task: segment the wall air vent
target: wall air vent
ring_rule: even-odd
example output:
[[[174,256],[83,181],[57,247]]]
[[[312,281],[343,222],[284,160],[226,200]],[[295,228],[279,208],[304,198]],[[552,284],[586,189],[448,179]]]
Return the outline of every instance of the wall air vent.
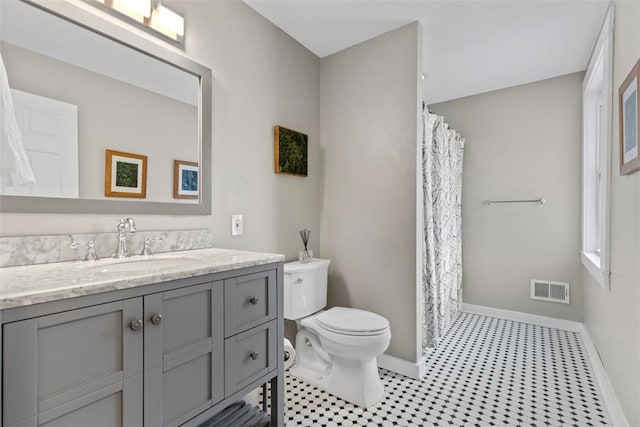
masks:
[[[569,304],[570,302],[570,283],[531,279],[530,299]]]

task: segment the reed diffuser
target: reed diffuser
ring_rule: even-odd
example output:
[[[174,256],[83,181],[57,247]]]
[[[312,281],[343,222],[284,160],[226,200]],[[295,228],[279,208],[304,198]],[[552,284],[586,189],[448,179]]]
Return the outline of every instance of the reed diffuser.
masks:
[[[311,232],[312,231],[308,229],[304,229],[299,231],[304,247],[304,251],[299,251],[299,261],[304,263],[305,262],[310,262],[313,257],[313,252],[308,250],[308,244]]]

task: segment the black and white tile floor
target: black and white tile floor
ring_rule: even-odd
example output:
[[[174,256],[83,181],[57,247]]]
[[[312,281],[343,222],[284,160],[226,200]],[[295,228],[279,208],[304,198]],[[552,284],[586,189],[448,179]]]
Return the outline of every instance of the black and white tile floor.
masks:
[[[426,376],[421,382],[381,369],[381,377],[385,387],[385,398],[374,407],[364,410],[294,378],[287,374],[285,408],[286,426],[451,426],[601,426],[609,424],[607,413],[579,334],[572,332],[489,317],[463,313],[452,327],[439,348],[428,355]]]

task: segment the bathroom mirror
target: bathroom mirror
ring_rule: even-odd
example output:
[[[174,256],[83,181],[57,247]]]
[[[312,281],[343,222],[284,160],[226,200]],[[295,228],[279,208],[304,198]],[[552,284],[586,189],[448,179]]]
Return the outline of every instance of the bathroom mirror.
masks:
[[[79,2],[40,0],[2,0],[0,4],[0,50],[6,68],[18,124],[22,131],[25,150],[36,179],[35,184],[15,185],[2,174],[0,181],[0,212],[57,213],[124,213],[197,215],[211,213],[211,70],[187,58],[177,50],[134,32],[124,24],[86,4]],[[9,156],[3,151],[3,168],[11,166]],[[1,136],[0,143],[6,144],[6,136]]]

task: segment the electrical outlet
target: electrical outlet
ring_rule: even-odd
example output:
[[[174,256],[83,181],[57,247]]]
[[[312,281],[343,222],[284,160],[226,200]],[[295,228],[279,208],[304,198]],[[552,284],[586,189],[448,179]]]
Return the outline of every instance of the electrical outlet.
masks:
[[[231,235],[235,236],[242,235],[243,235],[243,219],[242,215],[231,215]]]

